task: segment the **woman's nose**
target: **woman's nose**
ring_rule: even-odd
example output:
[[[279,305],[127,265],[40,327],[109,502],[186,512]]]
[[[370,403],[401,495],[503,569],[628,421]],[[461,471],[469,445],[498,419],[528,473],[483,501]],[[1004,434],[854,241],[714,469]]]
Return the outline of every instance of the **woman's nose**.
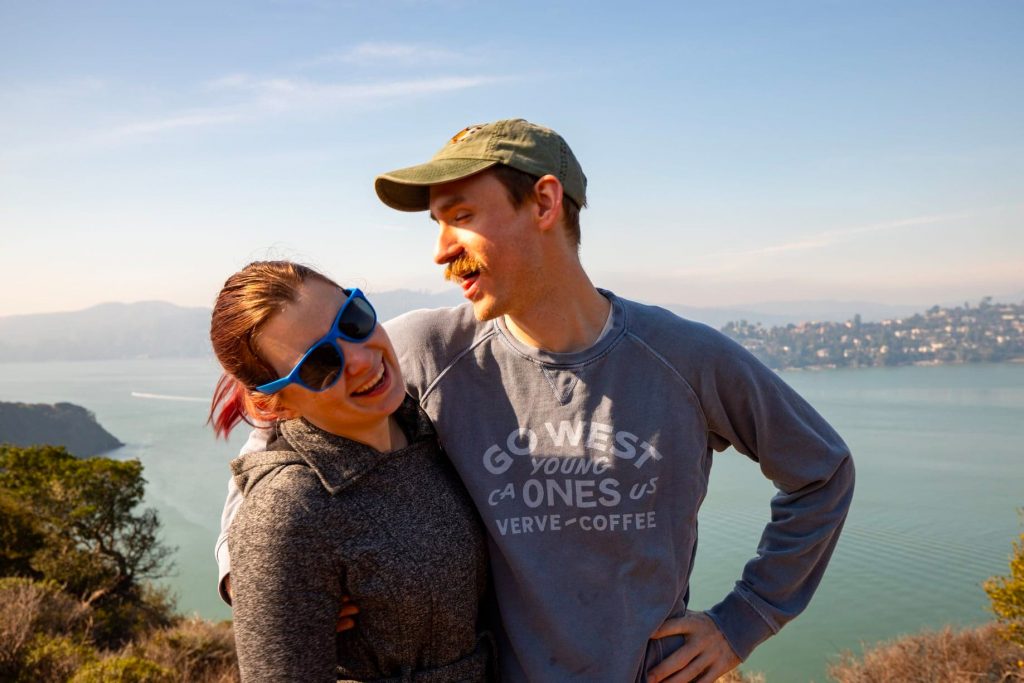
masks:
[[[355,343],[340,339],[338,339],[345,356],[345,374],[350,377],[358,377],[373,369],[375,364],[379,361],[380,353],[372,347],[364,343]]]

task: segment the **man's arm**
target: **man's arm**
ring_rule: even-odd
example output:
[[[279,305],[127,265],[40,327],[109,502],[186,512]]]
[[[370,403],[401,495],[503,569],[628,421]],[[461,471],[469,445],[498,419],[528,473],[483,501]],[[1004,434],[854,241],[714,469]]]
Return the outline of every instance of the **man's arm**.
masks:
[[[724,600],[707,612],[688,611],[684,617],[667,620],[651,637],[658,638],[684,634],[687,642],[648,672],[648,682],[655,683],[665,680],[684,682],[711,683],[738,666],[756,647],[804,609],[816,589],[836,543],[852,493],[854,476],[852,462],[848,458],[828,483],[814,492],[820,494],[810,497],[779,492],[772,500],[772,522],[766,526],[755,558],[749,561],[735,589]],[[792,581],[782,587],[775,581],[781,577],[784,584],[788,574]],[[815,521],[814,511],[816,507],[825,513]]]
[[[707,345],[690,349],[691,366],[683,370],[694,389],[707,419],[711,446],[719,452],[730,445],[760,464],[763,474],[779,489],[771,502],[771,520],[766,526],[754,558],[748,562],[732,593],[706,613],[689,613],[682,618],[669,620],[654,636],[685,634],[689,642],[652,670],[650,680],[660,681],[679,671],[679,681],[711,681],[747,658],[754,648],[806,608],[822,577],[846,517],[853,491],[854,469],[847,445],[819,414],[774,373],[738,345],[716,332],[702,339]]]
[[[234,482],[233,478],[229,478],[227,488],[227,494],[221,517],[221,528],[215,546],[215,556],[218,566],[218,592],[220,596],[228,605],[232,604],[230,585],[230,572],[231,560],[227,541],[229,529],[243,499],[242,493]],[[246,442],[240,451],[239,456],[252,452],[265,451],[272,430],[261,428],[257,428],[252,430]]]
[[[783,380],[736,344],[732,358],[718,369],[717,387],[704,403],[715,450],[723,450],[729,445],[759,463],[763,475],[772,481],[778,491],[771,501],[771,520],[765,527],[754,558],[748,562],[732,593],[707,612],[743,660],[757,645],[803,611],[816,591],[839,537],[853,496],[854,468],[849,449],[832,427]]]

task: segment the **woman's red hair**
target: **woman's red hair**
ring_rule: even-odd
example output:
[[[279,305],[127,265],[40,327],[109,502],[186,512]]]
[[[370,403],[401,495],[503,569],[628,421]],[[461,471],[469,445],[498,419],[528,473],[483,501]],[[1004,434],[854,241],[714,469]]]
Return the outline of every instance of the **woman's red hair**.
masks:
[[[285,305],[297,300],[301,286],[308,280],[316,279],[338,287],[332,280],[307,266],[287,261],[262,261],[251,263],[228,279],[217,298],[211,318],[211,342],[214,352],[224,371],[215,388],[208,418],[217,435],[226,438],[239,422],[270,421],[277,419],[280,405],[276,397],[255,392],[254,387],[277,379],[274,368],[258,355],[255,340],[262,328],[270,318]]]

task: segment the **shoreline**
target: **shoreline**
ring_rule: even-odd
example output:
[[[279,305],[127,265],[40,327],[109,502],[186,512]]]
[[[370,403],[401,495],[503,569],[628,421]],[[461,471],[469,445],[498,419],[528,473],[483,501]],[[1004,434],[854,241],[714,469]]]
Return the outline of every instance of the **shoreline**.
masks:
[[[922,360],[890,365],[845,365],[841,366],[832,364],[774,367],[770,368],[777,372],[791,372],[800,371],[819,372],[837,370],[892,369],[906,367],[970,366],[988,366],[1004,364],[1020,365],[1024,363],[1024,356],[996,361],[956,361]]]

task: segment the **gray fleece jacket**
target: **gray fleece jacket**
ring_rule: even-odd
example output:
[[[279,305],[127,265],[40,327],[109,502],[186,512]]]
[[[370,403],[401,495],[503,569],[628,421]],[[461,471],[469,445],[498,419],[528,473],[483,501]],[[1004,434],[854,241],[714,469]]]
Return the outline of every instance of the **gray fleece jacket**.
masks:
[[[234,627],[242,676],[245,681],[413,680],[428,683],[486,680],[488,648],[478,646],[478,606],[486,581],[486,559],[482,528],[464,489],[438,446],[435,433],[415,402],[407,399],[398,416],[411,442],[407,448],[384,454],[359,443],[324,432],[301,419],[281,423],[268,451],[247,454],[231,462],[235,482],[245,497],[232,526],[228,540],[233,563]],[[349,595],[360,608],[358,629],[336,634],[335,625],[343,594]]]

